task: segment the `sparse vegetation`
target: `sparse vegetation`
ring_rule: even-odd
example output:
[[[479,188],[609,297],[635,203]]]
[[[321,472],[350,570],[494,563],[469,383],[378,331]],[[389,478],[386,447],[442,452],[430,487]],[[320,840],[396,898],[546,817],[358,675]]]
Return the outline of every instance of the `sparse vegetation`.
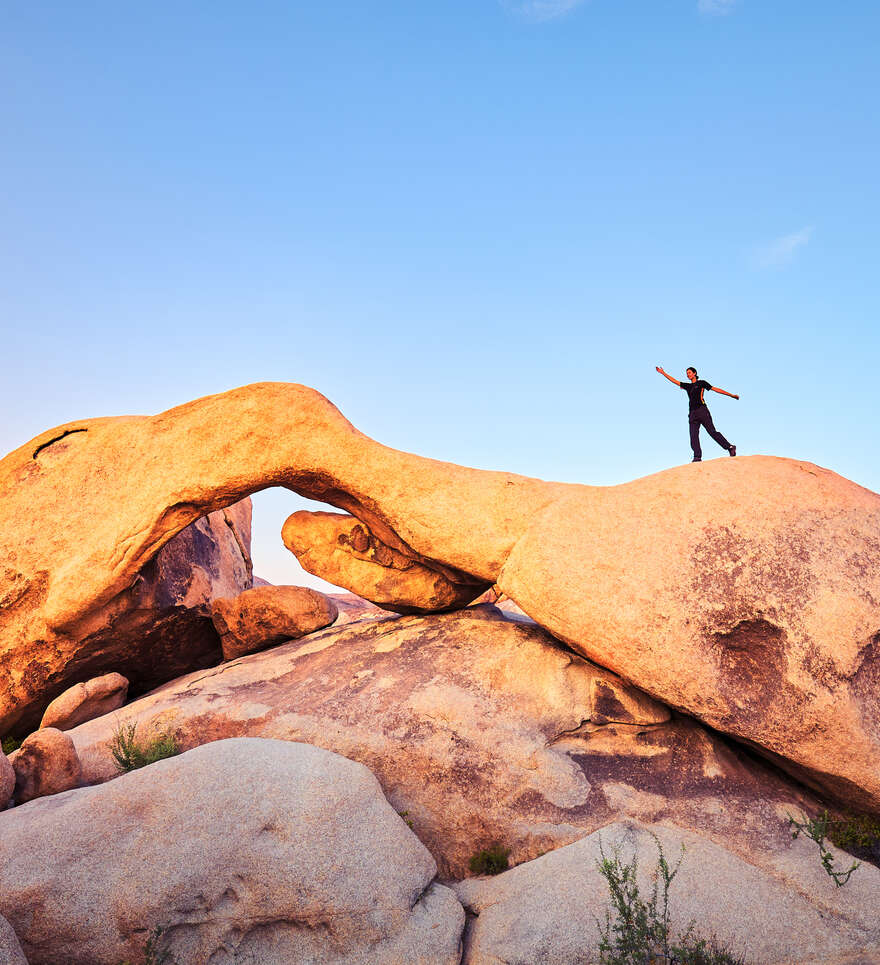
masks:
[[[148,765],[180,753],[180,748],[175,737],[167,731],[156,734],[152,739],[142,742],[137,736],[137,722],[120,725],[114,733],[109,745],[113,758],[120,773],[125,773]]]
[[[413,820],[408,817],[409,813],[407,809],[403,811],[399,811],[398,813],[401,818],[403,818],[408,827],[412,830],[414,828],[414,824]]]
[[[856,861],[845,871],[839,871],[834,869],[834,857],[824,844],[826,837],[836,843],[830,836],[830,829],[833,820],[830,816],[828,811],[824,810],[815,818],[811,818],[804,822],[799,821],[791,815],[787,816],[793,840],[803,833],[817,844],[820,854],[821,862],[826,872],[833,880],[837,887],[841,887],[846,884],[854,871],[860,866],[860,862]],[[839,830],[839,836],[844,836],[844,830]]]
[[[835,846],[865,860],[880,864],[880,820],[864,815],[848,815],[829,817],[827,832],[828,837]]]
[[[4,754],[8,755],[21,747],[22,741],[10,736],[2,738],[2,750]]]
[[[655,837],[659,855],[650,897],[646,900],[641,896],[637,880],[637,858],[634,854],[629,863],[623,863],[617,851],[609,858],[600,844],[601,860],[597,862],[598,870],[608,884],[614,914],[607,912],[604,924],[600,922],[599,965],[745,965],[744,960],[728,952],[714,938],[706,939],[694,937],[695,923],[691,923],[683,934],[675,941],[671,933],[669,905],[669,889],[682,863],[685,848],[674,868],[670,867],[659,840]]]
[[[486,850],[482,850],[471,857],[469,864],[471,872],[477,875],[497,875],[508,869],[510,850],[503,848],[499,845],[495,845]]]
[[[158,925],[150,934],[144,946],[144,954],[143,965],[178,965],[176,959],[172,958],[169,952],[161,948],[161,939],[166,929]],[[128,960],[118,963],[118,965],[134,965]]]

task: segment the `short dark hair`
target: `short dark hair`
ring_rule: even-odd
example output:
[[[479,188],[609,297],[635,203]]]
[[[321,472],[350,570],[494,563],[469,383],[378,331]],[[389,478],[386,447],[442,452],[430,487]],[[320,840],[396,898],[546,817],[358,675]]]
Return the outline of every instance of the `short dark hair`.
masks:
[[[695,375],[699,375],[697,370],[694,366],[690,366],[686,369],[686,373],[688,371],[693,371]]]

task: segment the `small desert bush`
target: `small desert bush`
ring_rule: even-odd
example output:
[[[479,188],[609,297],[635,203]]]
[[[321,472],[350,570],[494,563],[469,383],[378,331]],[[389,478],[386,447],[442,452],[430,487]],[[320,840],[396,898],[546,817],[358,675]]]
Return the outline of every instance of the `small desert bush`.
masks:
[[[815,818],[810,818],[802,822],[789,815],[788,820],[793,840],[803,833],[817,844],[822,865],[826,872],[832,879],[837,887],[842,887],[859,867],[859,862],[854,862],[845,872],[834,868],[834,856],[825,846],[826,837],[836,844],[831,830],[833,821],[828,811],[824,810]],[[850,834],[855,835],[851,825],[845,825],[837,833],[839,839]]]
[[[144,952],[143,965],[178,965],[177,961],[171,957],[169,952],[161,948],[161,940],[164,933],[165,929],[161,927],[156,927],[150,934],[144,946]],[[133,965],[130,961],[126,960],[117,964],[120,965]]]
[[[176,755],[180,753],[180,748],[175,737],[167,731],[154,735],[150,740],[142,741],[137,736],[137,722],[119,725],[110,742],[109,747],[119,773],[125,773]]]
[[[2,752],[7,755],[12,753],[21,747],[22,741],[10,736],[2,738]]]
[[[509,865],[508,861],[510,853],[510,849],[505,849],[497,845],[481,851],[472,856],[469,862],[470,871],[477,875],[497,875],[508,869]]]
[[[608,885],[613,913],[608,910],[604,923],[598,922],[600,933],[600,965],[745,965],[744,960],[721,947],[715,939],[698,938],[694,935],[695,923],[691,923],[683,934],[675,939],[671,931],[669,904],[669,890],[683,859],[684,849],[674,868],[670,867],[659,840],[655,837],[659,855],[650,896],[646,898],[641,895],[637,881],[637,859],[635,854],[627,864],[622,861],[618,851],[608,858],[600,842],[601,860],[597,862],[598,869]]]

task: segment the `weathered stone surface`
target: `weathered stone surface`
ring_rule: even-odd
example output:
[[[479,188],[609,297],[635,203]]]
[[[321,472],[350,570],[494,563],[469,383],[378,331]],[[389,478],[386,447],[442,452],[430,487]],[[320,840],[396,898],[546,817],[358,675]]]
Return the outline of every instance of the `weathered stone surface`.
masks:
[[[362,435],[321,395],[300,385],[260,384],[201,399],[153,417],[94,420],[69,424],[41,435],[0,461],[0,731],[43,706],[49,678],[66,687],[87,626],[97,620],[165,543],[195,519],[269,485],[283,486],[357,516],[383,545],[459,583],[496,584],[536,620],[579,652],[624,676],[644,690],[763,750],[802,777],[853,806],[880,813],[880,496],[807,462],[756,456],[683,466],[618,487],[567,485],[456,466],[388,449]],[[64,507],[63,525],[48,526],[59,505]]]
[[[6,754],[0,751],[0,812],[4,808],[12,797],[16,781],[16,775],[12,764]]]
[[[0,964],[5,965],[28,965],[23,952],[12,927],[4,918],[0,915]]]
[[[376,774],[393,805],[406,816],[447,877],[464,877],[473,854],[496,843],[511,848],[514,862],[573,841],[624,814],[650,821],[672,818],[746,852],[775,847],[789,839],[788,824],[776,809],[811,804],[791,785],[687,719],[671,719],[668,709],[561,646],[531,621],[509,619],[490,605],[442,615],[368,620],[322,631],[305,639],[185,677],[127,706],[118,717],[137,722],[141,732],[170,729],[185,747],[225,737],[247,735],[308,741],[361,761]],[[107,780],[116,774],[108,746],[114,727],[99,719],[71,731],[89,781]]]
[[[211,617],[220,638],[224,658],[228,660],[272,646],[284,640],[299,638],[334,622],[338,613],[335,603],[319,591],[310,588],[294,586],[261,586],[246,591],[233,598],[217,598],[211,605]]]
[[[4,679],[19,681],[6,696],[3,731],[23,735],[37,726],[44,707],[71,685],[110,671],[123,673],[131,683],[131,694],[137,695],[193,669],[216,665],[222,658],[220,640],[211,620],[209,605],[216,596],[234,596],[251,586],[252,564],[250,558],[251,502],[247,499],[195,521],[167,542],[132,578],[129,585],[63,635],[38,631],[37,636],[25,640],[19,649],[7,649],[12,637],[0,611],[0,687]],[[97,509],[95,519],[104,523],[108,508]],[[109,505],[117,504],[117,498],[107,493]],[[125,555],[120,547],[112,555]]]
[[[66,733],[54,728],[44,728],[28,736],[11,758],[16,777],[14,795],[16,803],[22,803],[41,797],[57,794],[77,786],[81,778],[82,768],[72,740]]]
[[[614,823],[581,840],[493,878],[465,880],[453,886],[467,910],[478,916],[470,923],[462,965],[535,965],[579,965],[586,961],[598,962],[598,923],[611,908],[608,886],[596,867],[603,854],[611,857],[617,849],[624,863],[637,856],[640,893],[647,898],[651,893],[651,875],[658,861],[657,839],[671,865],[683,860],[669,891],[673,931],[682,934],[693,920],[697,935],[709,939],[714,935],[721,945],[753,965],[818,965],[845,960],[880,961],[880,870],[867,864],[859,868],[845,888],[837,888],[823,870],[812,842],[791,839],[777,854],[781,867],[759,868],[700,835],[672,826]]]
[[[217,742],[133,772],[105,785],[80,789],[0,814],[0,911],[14,927],[31,965],[115,965],[121,960],[141,961],[148,931],[159,925],[168,929],[162,946],[178,961],[198,965],[221,961],[275,965],[330,963],[457,965],[464,915],[452,892],[434,883],[435,862],[386,801],[376,780],[364,767],[314,747],[278,741],[238,740]]]
[[[333,584],[347,587],[365,599],[385,609],[402,614],[428,613],[464,607],[485,591],[487,584],[471,579],[454,579],[385,544],[361,521],[350,515],[322,512],[300,511],[289,516],[282,529],[282,539],[305,570]]]
[[[49,704],[40,723],[40,728],[52,727],[62,731],[68,730],[86,721],[102,716],[119,708],[125,703],[129,681],[119,673],[109,673],[82,683],[74,685]]]

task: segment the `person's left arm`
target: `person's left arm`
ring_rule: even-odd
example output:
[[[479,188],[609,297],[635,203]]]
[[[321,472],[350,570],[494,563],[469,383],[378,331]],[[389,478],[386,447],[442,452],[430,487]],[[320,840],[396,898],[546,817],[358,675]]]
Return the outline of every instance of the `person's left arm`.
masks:
[[[728,392],[727,391],[714,386],[710,386],[711,390],[735,399],[739,400],[739,395]]]

